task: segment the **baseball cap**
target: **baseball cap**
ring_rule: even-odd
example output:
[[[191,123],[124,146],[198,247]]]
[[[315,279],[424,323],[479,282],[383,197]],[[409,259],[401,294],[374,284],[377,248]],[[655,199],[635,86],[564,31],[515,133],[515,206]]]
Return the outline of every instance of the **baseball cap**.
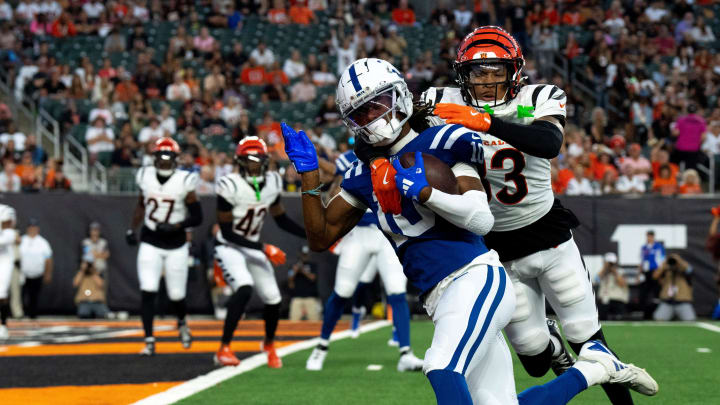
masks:
[[[90,223],[89,228],[92,229],[100,229],[100,223],[96,221],[94,221]]]
[[[39,224],[39,222],[37,218],[30,218],[28,224],[28,226],[38,226]]]
[[[605,262],[612,263],[617,263],[617,255],[613,252],[607,252],[606,254],[605,252],[604,258]]]

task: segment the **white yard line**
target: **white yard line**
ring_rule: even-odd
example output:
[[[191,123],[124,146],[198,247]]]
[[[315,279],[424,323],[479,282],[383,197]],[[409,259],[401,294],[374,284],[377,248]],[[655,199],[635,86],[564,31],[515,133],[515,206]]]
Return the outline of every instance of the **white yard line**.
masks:
[[[717,326],[709,323],[703,322],[698,322],[694,325],[700,328],[718,333],[720,333],[720,326]]]
[[[211,387],[240,374],[247,372],[267,363],[267,357],[265,353],[259,353],[241,360],[240,366],[232,367],[229,366],[220,368],[171,388],[165,391],[143,399],[133,405],[161,405],[174,403]],[[299,351],[311,348],[317,345],[319,338],[310,339],[277,349],[278,355],[282,357]],[[363,325],[360,329],[361,333],[372,331],[390,325],[389,321],[382,320],[373,322]],[[350,337],[351,331],[346,330],[331,335],[331,341],[339,340]]]

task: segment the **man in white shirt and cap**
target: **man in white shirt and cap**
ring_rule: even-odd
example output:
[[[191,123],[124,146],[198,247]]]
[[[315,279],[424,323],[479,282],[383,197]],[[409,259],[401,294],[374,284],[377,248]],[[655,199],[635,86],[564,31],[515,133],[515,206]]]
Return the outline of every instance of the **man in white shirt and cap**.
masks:
[[[31,218],[25,235],[22,236],[19,248],[21,271],[25,277],[25,282],[23,288],[23,296],[24,312],[29,318],[34,319],[37,317],[37,306],[42,286],[51,282],[53,266],[52,257],[52,249],[46,239],[39,235],[39,229],[38,222],[35,218]]]

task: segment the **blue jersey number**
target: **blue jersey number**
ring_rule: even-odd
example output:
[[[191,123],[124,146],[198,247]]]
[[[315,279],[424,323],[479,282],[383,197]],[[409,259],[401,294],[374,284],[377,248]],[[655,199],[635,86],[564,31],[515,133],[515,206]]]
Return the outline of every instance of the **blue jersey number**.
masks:
[[[376,203],[377,210],[376,215],[381,228],[385,233],[390,235],[398,248],[403,243],[410,237],[418,237],[430,229],[435,225],[435,213],[429,209],[413,201],[404,201],[403,210],[403,214],[385,214],[377,203],[377,199],[373,191],[373,199]],[[411,202],[413,206],[405,205]]]

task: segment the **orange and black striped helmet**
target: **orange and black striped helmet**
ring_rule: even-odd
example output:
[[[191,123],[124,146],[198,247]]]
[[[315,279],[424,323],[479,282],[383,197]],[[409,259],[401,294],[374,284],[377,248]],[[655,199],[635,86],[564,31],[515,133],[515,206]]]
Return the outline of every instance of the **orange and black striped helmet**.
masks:
[[[505,66],[506,78],[502,81],[484,83],[488,86],[495,86],[495,105],[500,105],[508,102],[516,96],[523,80],[522,69],[525,63],[521,49],[516,40],[505,30],[496,26],[483,26],[474,30],[464,38],[458,49],[457,56],[453,66],[457,76],[457,80],[466,103],[479,108],[486,104],[476,94],[476,87],[470,83],[471,75],[475,72],[501,64]],[[498,94],[498,87],[501,83],[506,86],[504,94]]]

